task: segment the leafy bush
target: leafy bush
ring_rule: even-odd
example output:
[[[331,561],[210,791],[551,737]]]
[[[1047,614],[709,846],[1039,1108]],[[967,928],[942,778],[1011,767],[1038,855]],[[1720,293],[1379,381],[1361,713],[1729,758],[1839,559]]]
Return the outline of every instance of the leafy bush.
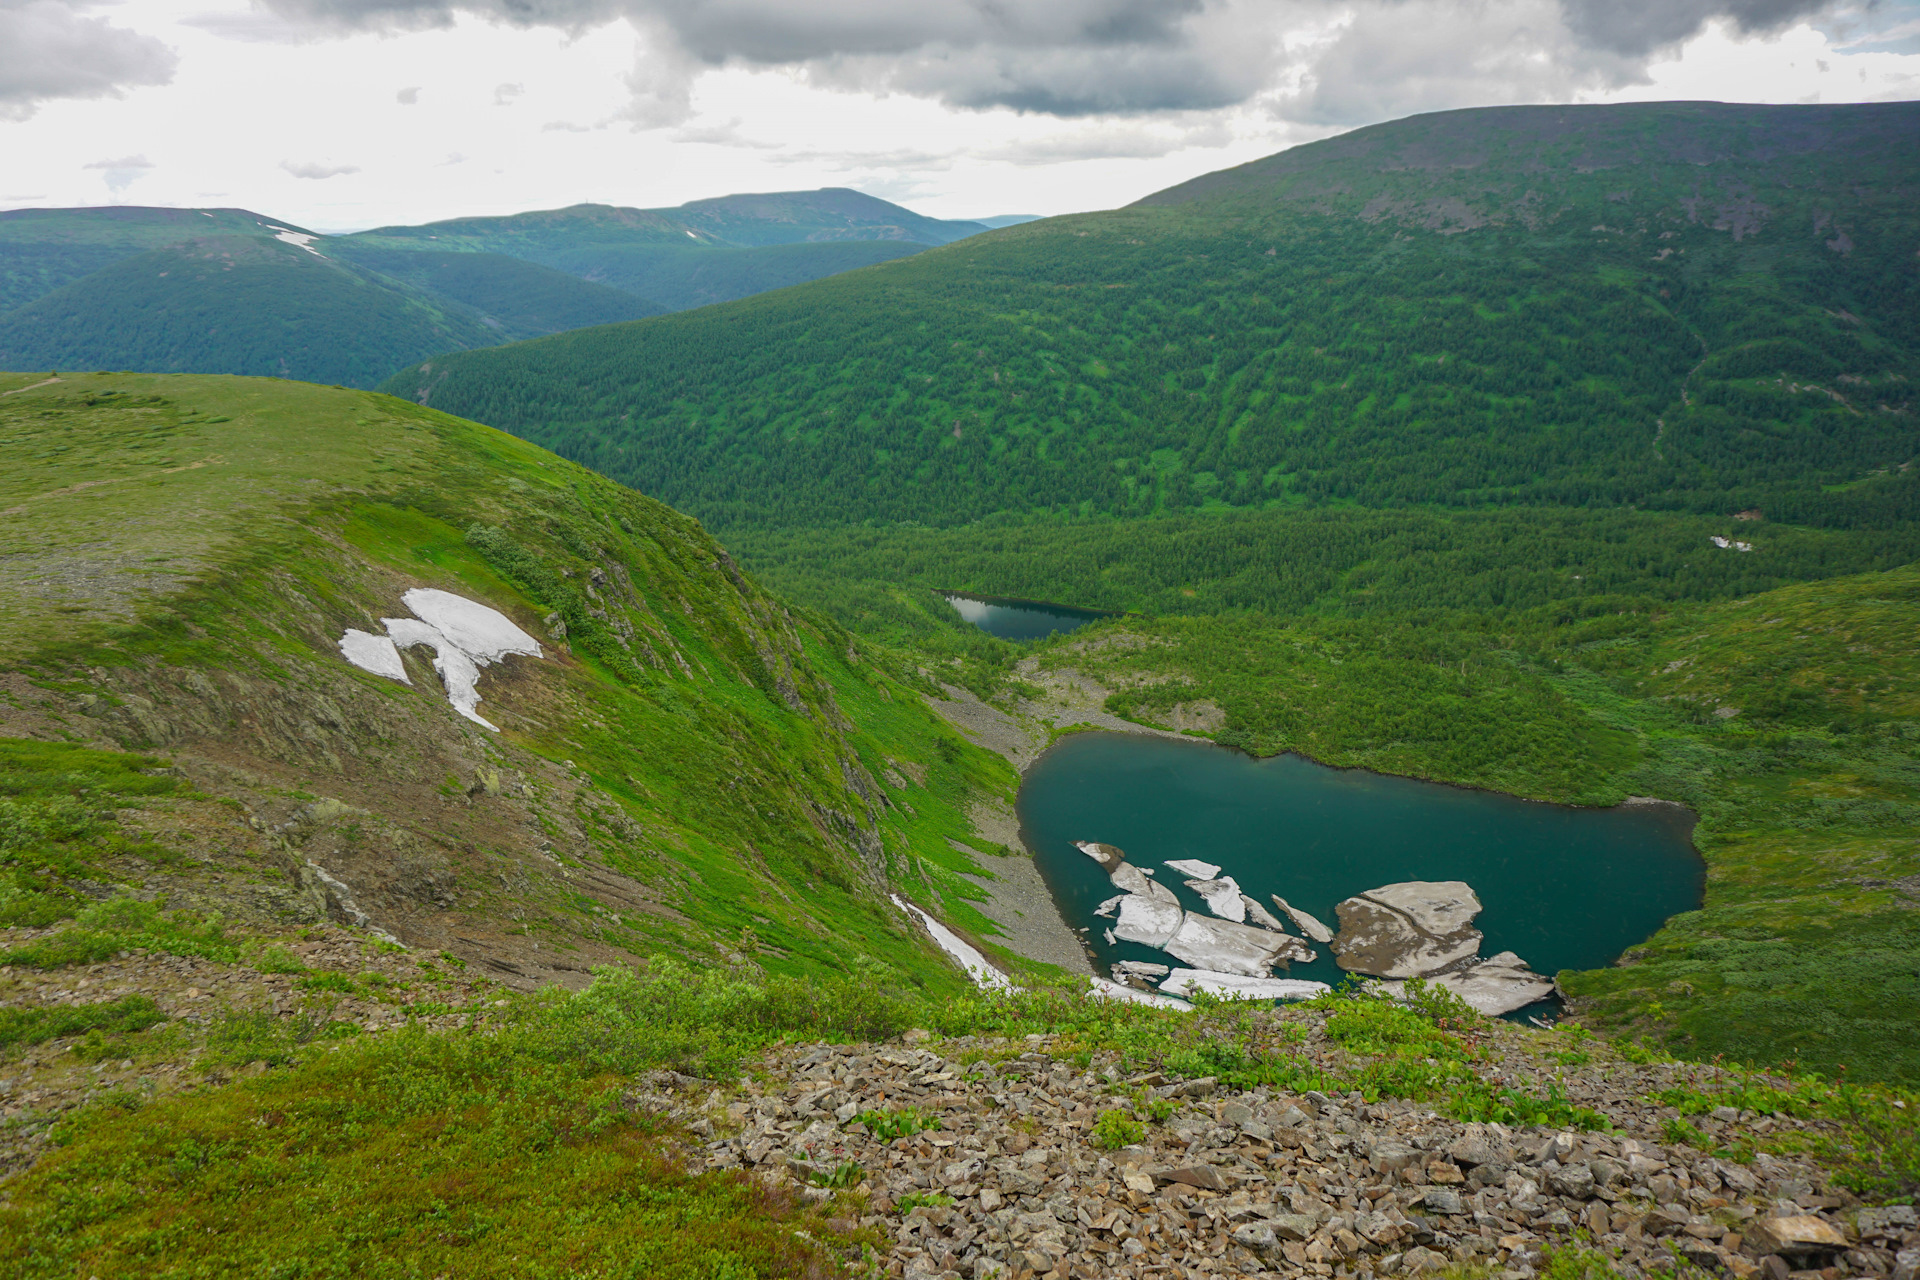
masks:
[[[864,1125],[874,1137],[886,1141],[914,1135],[927,1130],[937,1130],[943,1127],[938,1117],[924,1113],[915,1108],[900,1108],[888,1110],[869,1109],[854,1116],[854,1122]]]
[[[92,1033],[107,1034],[139,1031],[165,1020],[166,1016],[148,996],[134,995],[113,1001],[74,1006],[33,1008],[0,1008],[0,1048],[21,1044],[36,1044],[63,1037]]]
[[[1142,1141],[1146,1134],[1146,1126],[1130,1118],[1124,1110],[1115,1108],[1101,1111],[1090,1138],[1095,1146],[1105,1150],[1116,1150]]]
[[[303,973],[307,970],[303,962],[283,945],[275,944],[266,948],[252,963],[256,971],[265,974],[290,974]]]
[[[104,961],[125,950],[142,949],[161,953],[202,958],[230,964],[239,960],[239,948],[228,942],[218,916],[203,919],[184,912],[163,912],[158,905],[124,894],[82,909],[75,918],[75,926],[25,945],[0,952],[0,964],[16,964],[40,970]]]

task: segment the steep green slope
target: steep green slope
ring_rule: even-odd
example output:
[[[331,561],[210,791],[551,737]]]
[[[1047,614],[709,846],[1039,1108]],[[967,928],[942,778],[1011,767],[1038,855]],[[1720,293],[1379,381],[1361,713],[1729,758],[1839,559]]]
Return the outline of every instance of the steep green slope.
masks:
[[[544,259],[550,266],[648,298],[669,310],[687,310],[799,284],[921,252],[924,246],[900,240],[848,240],[752,247],[702,246],[688,242],[659,245],[592,246],[555,252]]]
[[[886,900],[895,891],[938,904],[963,927],[992,930],[971,908],[968,806],[1009,795],[1013,777],[997,759],[960,745],[906,685],[836,627],[797,616],[758,589],[692,520],[508,436],[381,396],[270,380],[128,375],[69,376],[48,382],[0,376],[0,735],[162,753],[186,787],[122,821],[148,837],[21,844],[14,826],[0,852],[6,922],[56,923],[107,891],[225,911],[229,922],[335,917],[482,964],[511,983],[580,982],[589,964],[663,951],[707,962],[745,954],[776,973],[857,973],[941,992],[961,982]],[[501,609],[542,642],[543,657],[512,657],[483,670],[478,689],[496,734],[456,713],[421,650],[407,650],[408,685],[355,668],[337,646],[348,627],[379,633],[413,586],[442,588]],[[34,944],[41,959],[142,944],[81,932]]]
[[[1920,106],[1784,107],[1654,104],[1611,108],[1520,108],[1416,118],[1302,148],[1228,182],[1192,184],[1129,209],[1007,228],[868,271],[705,311],[437,361],[430,374],[397,375],[387,389],[518,432],[725,526],[823,524],[874,519],[956,524],[998,511],[1158,512],[1224,505],[1629,504],[1722,514],[1758,505],[1772,517],[1846,525],[1920,513],[1912,387],[1920,375],[1920,219],[1909,196],[1920,175]]]

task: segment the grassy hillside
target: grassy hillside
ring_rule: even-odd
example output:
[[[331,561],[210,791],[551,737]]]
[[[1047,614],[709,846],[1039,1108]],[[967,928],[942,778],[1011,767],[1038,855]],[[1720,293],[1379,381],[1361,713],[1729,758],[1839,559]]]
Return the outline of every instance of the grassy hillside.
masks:
[[[958,524],[1000,511],[1146,514],[1224,506],[1622,504],[1721,514],[1757,506],[1774,518],[1852,526],[1920,512],[1914,472],[1920,224],[1906,195],[1920,178],[1920,106],[1750,107],[1654,104],[1452,113],[1383,125],[1122,210],[1007,228],[871,270],[708,310],[451,358],[392,379],[386,389],[515,431],[729,528],[896,520]]]
[[[885,898],[907,892],[984,934],[993,928],[965,904],[969,805],[1010,795],[1012,775],[997,759],[961,746],[905,685],[835,626],[796,616],[759,590],[692,520],[517,440],[382,396],[260,379],[72,374],[50,384],[8,374],[0,398],[0,565],[0,736],[162,755],[171,782],[134,814],[69,831],[8,800],[28,839],[7,836],[0,914],[54,932],[11,954],[15,963],[53,963],[127,945],[100,925],[60,925],[106,892],[225,912],[228,922],[360,921],[416,946],[444,950],[520,983],[582,980],[589,964],[662,950],[707,962],[746,956],[778,973],[863,974],[939,991],[959,982]],[[548,650],[486,669],[479,688],[498,735],[457,716],[419,649],[409,651],[410,686],[350,667],[336,647],[343,630],[406,614],[399,595],[410,586],[439,586],[507,611]],[[6,795],[67,768],[56,755],[17,757]],[[140,925],[157,938],[198,936],[183,922]]]

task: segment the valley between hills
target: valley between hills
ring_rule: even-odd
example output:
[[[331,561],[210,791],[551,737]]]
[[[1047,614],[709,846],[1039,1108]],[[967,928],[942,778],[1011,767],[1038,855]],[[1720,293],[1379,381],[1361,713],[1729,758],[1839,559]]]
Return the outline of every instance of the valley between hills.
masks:
[[[595,313],[574,248],[668,272],[638,247],[657,232],[757,253],[822,203],[486,218],[307,245],[231,227],[247,244],[104,250],[72,227],[71,283],[42,274],[16,332],[62,333],[32,308],[59,305],[89,334],[154,252],[191,258],[194,316],[302,295],[239,281],[251,261],[381,289],[400,327],[340,342],[338,377],[287,378],[219,346],[146,372],[0,372],[0,1254],[11,1274],[1075,1277],[1241,1275],[1549,1280],[1666,1275],[1914,1277],[1920,1180],[1920,515],[1915,107],[1646,106],[1449,112],[1356,131],[1105,212],[990,229],[921,226],[911,255],[669,314]],[[1702,893],[1609,965],[1559,970],[1552,1027],[1483,1017],[1438,985],[1344,988],[1280,1006],[1193,994],[1183,1009],[1100,968],[1022,819],[1022,777],[1050,747],[1084,732],[1144,734],[1589,811],[1657,800],[1692,815]],[[1101,616],[1039,640],[1000,640],[949,607],[950,592],[1066,604]],[[489,326],[450,302],[479,272],[554,332]],[[852,205],[813,244],[894,244]]]

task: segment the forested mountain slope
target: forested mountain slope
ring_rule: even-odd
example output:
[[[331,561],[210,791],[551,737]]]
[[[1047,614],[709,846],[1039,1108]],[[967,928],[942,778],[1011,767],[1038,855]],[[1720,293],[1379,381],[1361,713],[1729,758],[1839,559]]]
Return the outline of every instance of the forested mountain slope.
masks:
[[[394,378],[387,389],[515,431],[728,527],[895,519],[954,524],[1002,510],[1139,514],[1225,505],[1622,504],[1843,524],[1911,518],[1917,511],[1915,383],[1920,377],[1920,106],[1758,107],[1687,103],[1452,112],[1381,125],[1175,189],[1126,209],[1007,228],[865,272],[708,310],[438,360]]]
[[[821,191],[738,195],[695,201],[677,208],[645,210],[591,204],[501,217],[462,218],[417,226],[379,228],[347,238],[347,244],[444,252],[505,254],[620,288],[675,311],[730,300],[901,257],[984,231],[981,224],[930,219],[894,204],[844,188]]]
[[[758,589],[693,520],[505,435],[378,395],[270,380],[138,375],[2,376],[0,389],[0,787],[7,824],[0,848],[0,924],[47,930],[9,960],[48,968],[141,946],[201,956],[228,930],[334,919],[464,959],[510,985],[583,982],[592,964],[662,952],[709,963],[744,954],[775,973],[861,973],[941,992],[960,983],[887,896],[946,901],[950,919],[992,930],[966,906],[970,804],[1004,802],[1013,780],[1003,763],[954,739],[910,687],[834,625],[797,616]],[[348,663],[342,638],[400,636],[420,590],[445,591],[503,613],[537,644],[479,668],[477,717],[455,709],[447,651],[404,647],[394,679]],[[97,797],[101,813],[62,810],[66,792]],[[134,904],[98,920],[89,904],[118,896]]]

